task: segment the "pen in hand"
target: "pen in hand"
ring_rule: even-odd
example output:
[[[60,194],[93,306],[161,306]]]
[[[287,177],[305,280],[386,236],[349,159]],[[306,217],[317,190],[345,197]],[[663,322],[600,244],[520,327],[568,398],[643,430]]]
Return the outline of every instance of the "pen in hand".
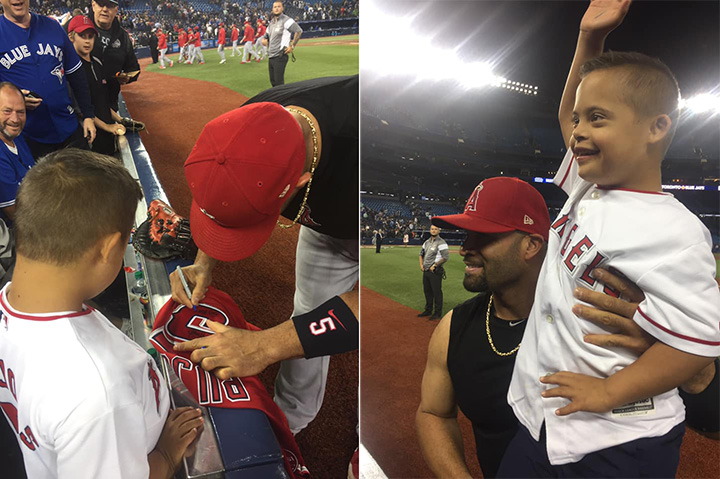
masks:
[[[176,266],[176,271],[178,274],[182,284],[185,292],[189,300],[192,302],[192,295],[185,277],[180,266]],[[193,310],[197,310],[197,306],[193,304]]]

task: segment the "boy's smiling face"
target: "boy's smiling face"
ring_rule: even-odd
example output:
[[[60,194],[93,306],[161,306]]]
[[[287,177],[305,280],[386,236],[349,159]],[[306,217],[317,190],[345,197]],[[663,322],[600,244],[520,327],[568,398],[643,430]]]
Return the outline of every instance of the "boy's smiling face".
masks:
[[[652,119],[639,117],[630,105],[624,102],[621,96],[624,85],[620,67],[592,72],[583,79],[578,88],[573,116],[574,129],[570,144],[579,168],[579,175],[585,180],[603,186],[630,188],[642,182],[650,166],[647,148]]]

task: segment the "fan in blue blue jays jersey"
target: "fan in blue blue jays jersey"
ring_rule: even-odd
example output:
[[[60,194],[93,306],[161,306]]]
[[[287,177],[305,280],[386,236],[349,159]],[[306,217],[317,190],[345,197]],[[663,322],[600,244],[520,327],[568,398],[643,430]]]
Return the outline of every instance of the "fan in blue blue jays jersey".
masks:
[[[56,20],[29,12],[29,0],[0,0],[3,8],[3,15],[0,19],[0,81],[9,81],[21,88],[26,96],[27,122],[23,134],[35,158],[66,146],[87,147],[85,138],[92,142],[95,136],[94,111],[81,61],[64,31]],[[83,116],[83,125],[79,126],[68,90],[68,82]]]

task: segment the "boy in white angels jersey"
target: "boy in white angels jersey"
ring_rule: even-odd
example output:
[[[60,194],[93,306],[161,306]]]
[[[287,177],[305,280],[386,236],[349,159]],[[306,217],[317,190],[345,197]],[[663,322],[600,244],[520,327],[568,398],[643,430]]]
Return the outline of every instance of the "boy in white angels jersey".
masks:
[[[622,21],[630,1],[593,1],[582,21],[580,39],[561,105],[560,118],[569,150],[554,180],[570,196],[551,228],[547,255],[540,274],[534,304],[518,356],[507,399],[523,427],[509,447],[499,471],[499,477],[567,476],[572,477],[640,477],[675,477],[683,431],[684,406],[675,388],[708,366],[720,353],[720,293],[714,280],[715,264],[711,251],[710,234],[701,222],[671,195],[662,193],[660,166],[677,124],[679,91],[674,76],[662,62],[637,53],[601,53],[605,36]],[[583,342],[584,335],[606,331],[572,315],[575,287],[601,288],[591,275],[596,266],[617,268],[646,293],[633,319],[658,341],[639,358],[622,350],[612,351]]]
[[[189,407],[169,412],[168,390],[152,358],[97,311],[83,304],[111,284],[120,269],[141,191],[136,181],[113,158],[86,151],[67,148],[44,157],[26,176],[17,194],[15,222],[17,261],[13,280],[0,293],[0,407],[18,439],[28,478],[170,478],[202,423],[199,412]]]

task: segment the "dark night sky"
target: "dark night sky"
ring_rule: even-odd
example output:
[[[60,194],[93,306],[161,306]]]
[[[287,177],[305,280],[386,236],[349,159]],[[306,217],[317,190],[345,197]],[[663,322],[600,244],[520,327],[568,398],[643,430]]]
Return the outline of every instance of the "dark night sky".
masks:
[[[460,55],[471,61],[501,60],[495,72],[517,81],[538,85],[545,96],[556,104],[559,100],[575,47],[579,23],[589,2],[583,1],[446,1],[421,2],[364,0],[373,3],[373,12],[381,11],[394,16],[417,14],[412,24],[419,34],[428,34],[435,38],[438,47],[451,49],[459,46]],[[718,88],[720,84],[720,2],[714,1],[635,1],[621,26],[611,33],[606,43],[606,49],[636,51],[660,58],[672,69],[678,79],[684,97]],[[398,54],[392,50],[406,48],[401,39],[390,36],[385,54]],[[384,34],[364,27],[360,36]],[[372,62],[372,56],[363,51],[361,63]],[[370,13],[366,7],[362,15]]]

